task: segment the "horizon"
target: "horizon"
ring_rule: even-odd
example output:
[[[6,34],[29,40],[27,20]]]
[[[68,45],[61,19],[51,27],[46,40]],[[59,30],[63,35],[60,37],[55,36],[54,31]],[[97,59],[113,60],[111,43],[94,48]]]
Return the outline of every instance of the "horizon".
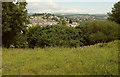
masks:
[[[80,13],[45,13],[48,14],[62,14],[60,15],[64,14],[68,15],[66,14],[71,15],[73,14],[78,15],[76,14],[81,15],[79,14],[84,15],[108,15],[106,14],[101,14],[103,13],[99,14],[90,14],[84,13],[86,14]],[[46,14],[44,13],[27,13],[30,14]]]

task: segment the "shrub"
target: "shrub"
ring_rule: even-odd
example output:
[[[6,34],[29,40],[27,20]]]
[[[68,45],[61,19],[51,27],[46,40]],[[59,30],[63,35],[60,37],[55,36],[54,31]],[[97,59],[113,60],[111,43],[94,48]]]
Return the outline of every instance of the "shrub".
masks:
[[[37,26],[29,28],[28,37],[29,37],[28,41],[29,45],[29,47],[33,47],[35,46],[39,47],[52,46],[52,47],[57,46],[71,47],[75,47],[83,45],[82,44],[82,38],[81,31],[82,30],[78,29],[75,28],[62,25],[55,25],[42,27],[38,25]]]
[[[19,33],[19,35],[18,33],[14,39],[13,47],[18,48],[28,48],[28,45],[27,38],[26,34],[23,34]],[[12,45],[11,44],[11,46],[12,46]]]
[[[75,28],[78,28],[82,30],[83,32],[84,37],[83,37],[85,41],[84,44],[87,45],[98,43],[103,42],[107,42],[118,39],[119,38],[118,31],[119,25],[114,22],[105,20],[96,20],[92,21],[87,21],[82,23],[77,27]]]

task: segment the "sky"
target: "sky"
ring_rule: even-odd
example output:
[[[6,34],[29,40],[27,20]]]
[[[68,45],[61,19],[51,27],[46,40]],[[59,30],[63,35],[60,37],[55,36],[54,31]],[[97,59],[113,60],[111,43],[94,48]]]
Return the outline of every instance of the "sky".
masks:
[[[70,13],[85,14],[106,14],[111,11],[112,8],[115,3],[119,1],[120,0],[27,0],[28,3],[27,8],[29,13]]]

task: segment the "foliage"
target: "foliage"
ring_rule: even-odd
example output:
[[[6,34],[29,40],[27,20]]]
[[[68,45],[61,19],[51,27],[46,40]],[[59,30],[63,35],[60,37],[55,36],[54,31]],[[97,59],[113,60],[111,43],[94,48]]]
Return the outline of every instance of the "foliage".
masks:
[[[113,9],[112,7],[112,12],[107,14],[109,15],[108,19],[116,22],[119,24],[120,24],[120,1],[115,4],[114,5]]]
[[[79,29],[75,29],[75,28],[62,25],[55,25],[42,27],[38,25],[34,27],[32,27],[30,28],[28,34],[28,42],[30,47],[34,47],[35,46],[39,47],[52,46],[58,46],[71,47],[75,47],[83,45],[82,44],[82,42],[83,38],[82,40],[81,30]]]
[[[6,47],[10,47],[11,44],[15,42],[15,38],[17,34],[17,33],[21,33],[21,30],[25,35],[26,29],[26,24],[28,24],[27,12],[26,7],[27,3],[25,2],[19,2],[15,3],[11,2],[2,2],[2,6],[3,4],[2,9],[3,9],[2,12],[2,33],[3,45]]]
[[[108,42],[119,38],[118,31],[119,27],[118,24],[115,23],[115,22],[100,20],[97,20],[93,21],[87,21],[82,23],[77,27],[75,28],[78,28],[82,30],[83,32],[84,38],[85,42],[84,40],[84,45],[88,45],[102,42]]]
[[[40,16],[45,14],[38,14],[36,13],[30,16]]]
[[[67,48],[51,47],[49,48],[47,47],[43,49],[44,48],[26,49],[9,49],[3,48],[3,52],[2,57],[3,57],[2,68],[2,74],[5,75],[118,75],[118,54],[119,52],[118,47],[118,43],[120,43],[120,41],[116,41],[118,40],[107,43],[102,43],[94,45],[77,48]],[[102,46],[102,50],[101,48]]]
[[[67,22],[63,20],[62,19],[62,24],[65,25],[66,25]]]
[[[14,47],[17,48],[28,48],[28,45],[27,38],[26,34],[18,33],[20,34],[17,34],[15,38],[15,42],[13,44]]]

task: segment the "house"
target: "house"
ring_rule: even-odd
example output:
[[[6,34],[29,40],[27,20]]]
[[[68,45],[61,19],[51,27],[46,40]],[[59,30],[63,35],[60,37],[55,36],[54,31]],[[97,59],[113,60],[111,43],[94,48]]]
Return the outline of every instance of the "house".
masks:
[[[79,25],[77,22],[72,22],[72,24],[69,23],[65,25],[69,26],[74,27],[75,27]]]

